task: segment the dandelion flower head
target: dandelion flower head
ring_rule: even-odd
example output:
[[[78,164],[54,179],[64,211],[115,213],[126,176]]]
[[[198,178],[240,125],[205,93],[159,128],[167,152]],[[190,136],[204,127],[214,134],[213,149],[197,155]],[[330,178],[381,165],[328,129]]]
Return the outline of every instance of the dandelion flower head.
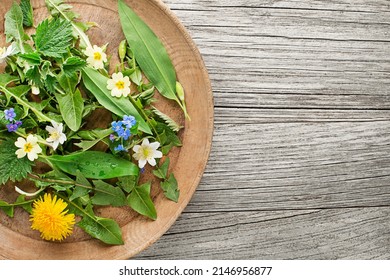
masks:
[[[68,214],[66,209],[68,205],[61,199],[47,193],[34,202],[31,216],[30,217],[30,221],[32,222],[31,229],[38,230],[41,234],[41,238],[45,240],[60,241],[70,235],[73,231],[73,227],[75,223],[75,214]]]

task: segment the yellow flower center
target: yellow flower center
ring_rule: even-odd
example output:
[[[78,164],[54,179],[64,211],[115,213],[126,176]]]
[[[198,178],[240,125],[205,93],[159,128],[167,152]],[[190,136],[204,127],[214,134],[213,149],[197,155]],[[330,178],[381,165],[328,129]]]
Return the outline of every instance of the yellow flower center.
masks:
[[[151,149],[148,147],[144,147],[141,152],[144,158],[146,159],[151,156],[153,152],[152,149]]]
[[[125,86],[125,83],[121,80],[122,81],[118,81],[115,85],[119,90],[123,90]]]
[[[29,153],[32,151],[33,147],[31,143],[26,143],[24,146],[24,152]]]
[[[58,140],[60,138],[60,134],[59,133],[55,131],[56,132],[54,132],[50,134],[50,138],[54,140]]]
[[[100,61],[102,58],[102,56],[100,52],[95,52],[93,56],[94,58],[94,60],[96,60]]]
[[[3,55],[5,52],[5,48],[0,48],[0,55]]]

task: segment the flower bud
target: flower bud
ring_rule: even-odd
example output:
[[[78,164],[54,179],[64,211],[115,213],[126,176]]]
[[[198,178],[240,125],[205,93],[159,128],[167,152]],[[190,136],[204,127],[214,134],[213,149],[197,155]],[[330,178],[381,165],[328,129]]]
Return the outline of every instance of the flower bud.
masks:
[[[127,44],[126,40],[124,40],[120,42],[118,49],[119,57],[121,62],[123,62],[125,58],[127,50]]]
[[[176,91],[178,96],[181,101],[184,101],[185,99],[185,95],[184,90],[181,84],[177,81],[176,82]]]

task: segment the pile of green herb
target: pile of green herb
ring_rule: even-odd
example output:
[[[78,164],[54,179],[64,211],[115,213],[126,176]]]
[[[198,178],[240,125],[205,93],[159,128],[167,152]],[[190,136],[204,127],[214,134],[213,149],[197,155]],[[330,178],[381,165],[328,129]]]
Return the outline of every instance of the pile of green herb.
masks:
[[[183,89],[176,79],[175,70],[165,48],[153,32],[122,0],[118,0],[118,10],[125,38],[118,47],[120,62],[111,76],[108,67],[109,63],[104,46],[99,47],[91,43],[87,32],[94,24],[77,21],[78,15],[62,0],[45,0],[50,16],[35,27],[33,10],[29,0],[21,0],[19,4],[15,2],[5,16],[5,33],[8,46],[0,49],[0,63],[4,64],[5,72],[0,74],[0,186],[11,181],[16,185],[15,189],[20,195],[15,202],[0,201],[0,209],[13,218],[15,206],[21,207],[30,213],[31,228],[39,231],[44,240],[62,240],[72,234],[75,224],[93,237],[109,244],[123,244],[121,231],[117,221],[95,215],[96,206],[128,206],[137,212],[152,219],[157,219],[157,213],[150,195],[151,183],[139,184],[139,177],[147,164],[153,167],[152,173],[159,179],[166,198],[177,202],[179,195],[177,182],[173,174],[168,174],[170,149],[182,145],[177,134],[182,127],[169,117],[154,107],[156,90],[160,95],[177,102],[188,119]],[[92,116],[98,110],[108,110],[111,116],[106,126],[88,129]],[[22,185],[30,180],[36,190],[27,192]],[[31,36],[27,35],[26,28],[33,31]],[[99,151],[96,146],[105,146]]]

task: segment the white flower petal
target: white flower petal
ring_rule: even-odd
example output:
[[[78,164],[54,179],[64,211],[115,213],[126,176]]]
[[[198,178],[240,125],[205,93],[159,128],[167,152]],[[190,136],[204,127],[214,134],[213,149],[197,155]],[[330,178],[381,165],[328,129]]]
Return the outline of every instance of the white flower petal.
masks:
[[[18,137],[16,143],[15,141],[15,146],[19,148],[22,148],[26,143],[25,139],[21,137]]]
[[[133,151],[136,153],[138,153],[140,148],[142,147],[140,145],[136,145],[133,147]]]
[[[142,144],[142,146],[148,146],[149,145],[149,141],[148,138],[144,138]]]
[[[31,153],[27,153],[27,156],[30,161],[33,161],[38,158],[38,155],[36,153],[30,152]]]
[[[140,159],[138,163],[139,168],[143,168],[146,164],[147,161],[144,159]]]
[[[22,149],[18,149],[15,153],[17,156],[17,158],[21,158],[25,157],[27,153]]]
[[[147,160],[148,162],[151,166],[155,166],[156,164],[156,160],[153,158],[151,158]]]
[[[162,158],[163,155],[161,151],[154,151],[153,156],[155,158]]]
[[[160,144],[159,142],[152,142],[154,143],[150,143],[150,147],[151,147],[155,150],[159,148]]]

